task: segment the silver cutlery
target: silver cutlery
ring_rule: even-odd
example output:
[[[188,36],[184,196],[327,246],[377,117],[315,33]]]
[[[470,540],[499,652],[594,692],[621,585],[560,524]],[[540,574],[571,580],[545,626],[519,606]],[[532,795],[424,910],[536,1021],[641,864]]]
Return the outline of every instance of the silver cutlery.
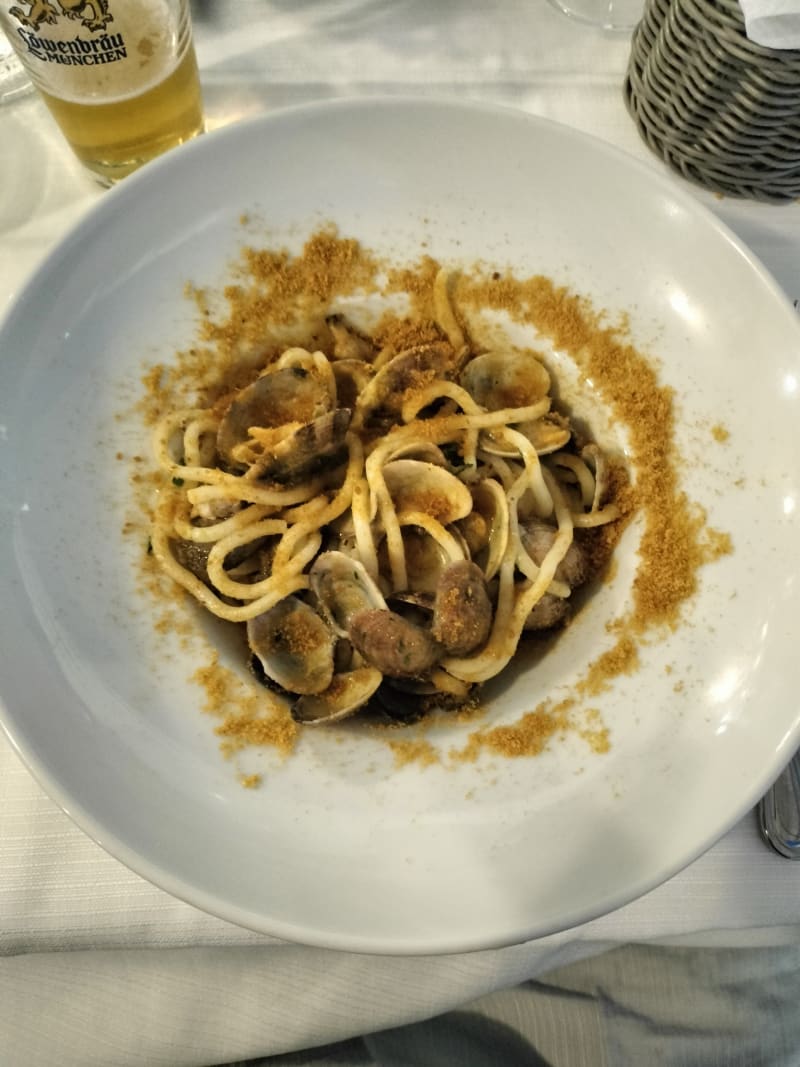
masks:
[[[777,780],[760,801],[758,807],[758,815],[761,832],[766,842],[782,856],[793,859],[800,859],[800,750],[793,758]]]

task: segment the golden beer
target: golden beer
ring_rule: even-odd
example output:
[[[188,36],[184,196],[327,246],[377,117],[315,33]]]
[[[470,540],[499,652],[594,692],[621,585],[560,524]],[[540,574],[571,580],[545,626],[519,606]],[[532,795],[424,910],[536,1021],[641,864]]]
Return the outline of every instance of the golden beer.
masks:
[[[201,98],[194,50],[190,48],[174,70],[159,84],[139,94],[105,103],[79,102],[61,99],[43,91],[41,95],[79,159],[92,170],[111,180],[124,176],[140,165],[170,148],[190,139],[202,130],[203,122]]]
[[[76,155],[101,180],[112,183],[164,151],[195,136],[203,127],[202,103],[197,65],[192,43],[187,0],[87,0],[59,0],[58,6],[45,0],[27,0],[24,8],[0,0],[3,26],[26,65],[37,88]],[[9,19],[17,20],[10,32]]]

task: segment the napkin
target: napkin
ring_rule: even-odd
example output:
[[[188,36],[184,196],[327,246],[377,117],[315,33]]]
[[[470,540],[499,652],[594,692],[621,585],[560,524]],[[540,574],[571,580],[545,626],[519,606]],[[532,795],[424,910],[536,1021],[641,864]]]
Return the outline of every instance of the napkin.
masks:
[[[746,35],[753,43],[775,49],[800,49],[800,0],[739,0],[744,17]]]

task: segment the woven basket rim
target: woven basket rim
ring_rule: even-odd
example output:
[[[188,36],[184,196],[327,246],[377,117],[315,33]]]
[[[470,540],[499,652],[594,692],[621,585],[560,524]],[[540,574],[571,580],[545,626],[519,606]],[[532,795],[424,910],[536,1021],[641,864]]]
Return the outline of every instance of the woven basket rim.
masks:
[[[642,18],[633,35],[625,86],[625,102],[642,138],[665,162],[688,179],[719,192],[773,202],[800,198],[800,50],[773,50],[748,41],[739,0],[647,0]]]

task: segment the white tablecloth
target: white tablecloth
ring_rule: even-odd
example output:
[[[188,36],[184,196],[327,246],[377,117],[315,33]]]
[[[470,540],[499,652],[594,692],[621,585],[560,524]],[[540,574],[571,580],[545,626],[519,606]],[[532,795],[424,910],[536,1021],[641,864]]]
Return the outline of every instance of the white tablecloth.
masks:
[[[202,1064],[314,1045],[343,1036],[425,1017],[621,942],[673,939],[694,944],[775,944],[800,941],[800,867],[770,853],[759,838],[751,814],[703,857],[662,887],[615,913],[567,933],[507,950],[421,960],[361,957],[282,945],[199,912],[140,879],[97,847],[44,795],[5,739],[0,742],[0,1064]],[[568,20],[542,0],[393,0],[237,0],[236,4],[196,0],[196,37],[210,128],[275,107],[331,96],[396,92],[475,99],[510,105],[581,128],[661,168],[643,145],[624,108],[621,89],[629,41]],[[6,307],[38,261],[102,193],[75,163],[41,104],[31,97],[0,111],[0,309]],[[773,207],[724,199],[694,190],[759,255],[792,297],[800,295],[800,206]]]

